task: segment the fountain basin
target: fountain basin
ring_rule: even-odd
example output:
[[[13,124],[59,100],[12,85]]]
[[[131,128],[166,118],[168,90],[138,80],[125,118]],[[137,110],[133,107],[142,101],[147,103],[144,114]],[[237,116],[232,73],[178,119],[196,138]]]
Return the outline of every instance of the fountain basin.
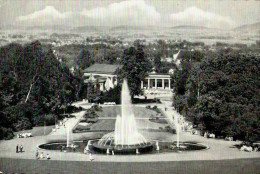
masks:
[[[199,143],[189,142],[179,142],[177,146],[177,142],[173,142],[173,143],[167,145],[169,150],[173,152],[181,152],[190,151],[205,150],[209,149],[209,147],[205,145]]]
[[[172,153],[189,152],[196,151],[205,150],[209,149],[209,147],[200,143],[194,142],[180,142],[179,144],[179,149],[176,142],[160,141],[157,140],[151,141],[146,144],[124,145],[119,145],[115,146],[109,145],[99,145],[98,142],[100,140],[94,139],[96,140],[91,140],[93,144],[89,147],[90,152],[97,154],[106,154],[108,148],[110,156],[112,154],[112,150],[114,150],[115,155],[127,155],[136,154],[136,149],[138,149],[139,153],[142,155],[149,154],[168,153]],[[61,150],[61,146],[66,146],[66,142],[51,142],[53,143],[48,143],[40,145],[38,148],[48,150],[60,151]],[[88,141],[83,141],[73,142],[73,144],[77,145],[77,147],[74,151],[70,149],[64,149],[64,151],[69,152],[75,152],[84,153],[84,148],[88,145]],[[156,150],[156,142],[158,142],[159,147],[159,151]]]
[[[62,152],[80,152],[80,153],[84,151],[84,149],[88,144],[89,140],[83,140],[79,141],[74,141],[72,142],[73,146],[71,146],[67,147],[67,142],[63,141],[58,141],[54,142],[52,141],[48,143],[39,145],[38,148],[38,149],[43,150],[59,151]]]
[[[138,149],[138,152],[141,153],[146,153],[152,151],[153,151],[154,145],[156,143],[152,143],[150,142],[138,144],[124,145],[117,144],[117,145],[114,144],[114,140],[110,140],[106,143],[108,144],[101,144],[97,141],[93,143],[93,149],[95,152],[102,153],[107,153],[107,150],[109,150],[110,154],[113,150],[115,154],[136,154],[136,149]]]

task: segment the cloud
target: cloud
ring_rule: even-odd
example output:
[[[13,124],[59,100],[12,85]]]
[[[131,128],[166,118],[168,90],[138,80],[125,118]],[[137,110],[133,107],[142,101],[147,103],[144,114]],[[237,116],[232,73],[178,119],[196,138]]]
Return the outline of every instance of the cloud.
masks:
[[[62,13],[60,12],[52,6],[47,6],[43,9],[24,16],[19,16],[16,20],[16,22],[25,24],[30,25],[45,25],[60,24],[58,25],[64,24],[69,25],[67,24],[74,25],[105,25],[109,26],[120,25],[134,25],[138,26],[149,25],[157,25],[160,20],[160,15],[153,6],[147,5],[144,0],[134,1],[136,0],[129,0],[116,3],[112,3],[105,7],[99,7],[86,10],[85,7],[82,11],[76,12],[66,12]]]
[[[30,14],[23,16],[19,16],[16,21],[19,22],[26,22],[30,24],[30,23],[46,25],[47,24],[53,24],[53,23],[58,21],[67,19],[68,18],[72,15],[72,12],[68,12],[62,13],[57,10],[52,6],[46,6],[45,8],[39,11],[34,12]]]
[[[221,16],[217,14],[209,12],[204,11],[196,7],[190,7],[181,12],[177,13],[172,13],[170,16],[171,19],[174,25],[192,25],[216,28],[234,27],[234,23],[230,18]]]
[[[31,14],[24,16],[22,16],[18,17],[18,20],[23,21],[28,20],[32,20],[41,18],[45,17],[46,18],[52,18],[57,19],[61,18],[65,18],[69,15],[68,11],[67,13],[61,13],[52,6],[46,6],[43,10],[37,11]]]
[[[153,25],[157,24],[160,20],[160,12],[159,14],[153,6],[151,6],[147,5],[144,0],[139,1],[129,0],[128,1],[124,1],[117,3],[113,3],[106,7],[99,7],[92,9],[88,10],[84,9],[81,13],[81,15],[85,16],[90,19],[93,19],[102,24],[107,25]]]

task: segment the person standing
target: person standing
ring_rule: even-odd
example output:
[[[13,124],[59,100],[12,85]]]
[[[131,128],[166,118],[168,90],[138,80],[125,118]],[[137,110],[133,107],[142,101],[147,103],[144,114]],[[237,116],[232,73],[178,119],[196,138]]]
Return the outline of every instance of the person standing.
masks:
[[[47,161],[48,160],[50,160],[50,157],[48,153],[46,156]]]
[[[19,153],[19,145],[17,143],[16,149],[16,153]]]
[[[92,155],[92,153],[90,153],[89,156],[90,161],[93,161],[94,159]]]
[[[20,152],[23,152],[23,146],[21,144],[20,148]]]
[[[40,159],[43,159],[44,157],[43,152],[41,152],[40,157]]]

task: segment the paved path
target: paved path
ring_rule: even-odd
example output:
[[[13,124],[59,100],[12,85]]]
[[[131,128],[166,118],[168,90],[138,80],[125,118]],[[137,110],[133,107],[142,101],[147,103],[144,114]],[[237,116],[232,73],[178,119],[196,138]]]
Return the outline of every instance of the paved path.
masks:
[[[208,139],[198,135],[192,135],[188,133],[182,133],[179,141],[190,141],[199,142],[204,144],[210,147],[210,149],[201,151],[186,152],[178,153],[162,153],[158,154],[136,155],[119,156],[105,155],[93,155],[94,161],[115,162],[137,162],[174,161],[182,161],[205,160],[221,160],[228,159],[251,158],[260,158],[260,152],[250,152],[252,153],[238,151],[239,150],[233,146],[240,142],[229,141],[214,139]],[[58,132],[51,134],[47,136],[41,136],[24,139],[14,139],[6,141],[0,141],[0,158],[8,158],[31,159],[35,159],[35,151],[38,146],[45,143],[52,141],[63,140],[63,142],[66,138],[65,134],[66,130],[61,128]],[[71,161],[89,161],[89,155],[78,153],[63,153],[56,151],[44,151],[44,154],[49,153],[52,159],[52,160]],[[68,120],[67,124],[75,125],[82,115],[81,111],[76,118],[72,118]],[[18,144],[23,144],[25,152],[23,153],[15,153],[15,146]],[[78,136],[82,136],[86,138],[90,138],[97,135],[94,133],[86,133],[84,134],[74,134],[74,137]],[[167,135],[169,141],[176,141],[176,135],[172,134]],[[174,113],[174,110],[169,110],[170,114]],[[150,132],[148,134],[152,135],[154,133]]]
[[[83,117],[85,112],[86,111],[82,111],[77,113],[72,114],[72,115],[76,116],[72,118],[68,118],[65,122],[64,120],[64,123],[61,127],[59,124],[59,128],[49,134],[50,136],[61,135],[66,135],[69,128],[71,132],[72,130],[79,122]],[[78,103],[74,103],[73,105],[78,107],[80,106],[85,109],[87,109],[91,108],[91,104],[87,104],[83,102],[76,102]]]
[[[107,120],[113,119],[113,120],[117,118],[118,117],[98,117],[98,119],[102,119]],[[146,117],[137,117],[134,119],[139,120],[149,120],[152,118]],[[159,119],[165,119],[165,117],[156,117]]]
[[[76,117],[72,118],[69,118],[66,122],[65,120],[64,125],[60,126],[59,124],[59,128],[49,134],[49,136],[56,135],[63,135],[67,133],[68,129],[70,129],[70,131],[74,128],[81,119],[83,116],[85,112],[86,111],[81,111],[81,112],[73,114]]]

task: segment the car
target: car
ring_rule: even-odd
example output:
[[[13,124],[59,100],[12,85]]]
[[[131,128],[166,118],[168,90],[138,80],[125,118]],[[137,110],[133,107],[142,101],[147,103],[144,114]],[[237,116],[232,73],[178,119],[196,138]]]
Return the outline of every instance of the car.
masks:
[[[22,134],[17,134],[17,137],[20,138],[25,138],[32,137],[32,133],[20,133]]]

